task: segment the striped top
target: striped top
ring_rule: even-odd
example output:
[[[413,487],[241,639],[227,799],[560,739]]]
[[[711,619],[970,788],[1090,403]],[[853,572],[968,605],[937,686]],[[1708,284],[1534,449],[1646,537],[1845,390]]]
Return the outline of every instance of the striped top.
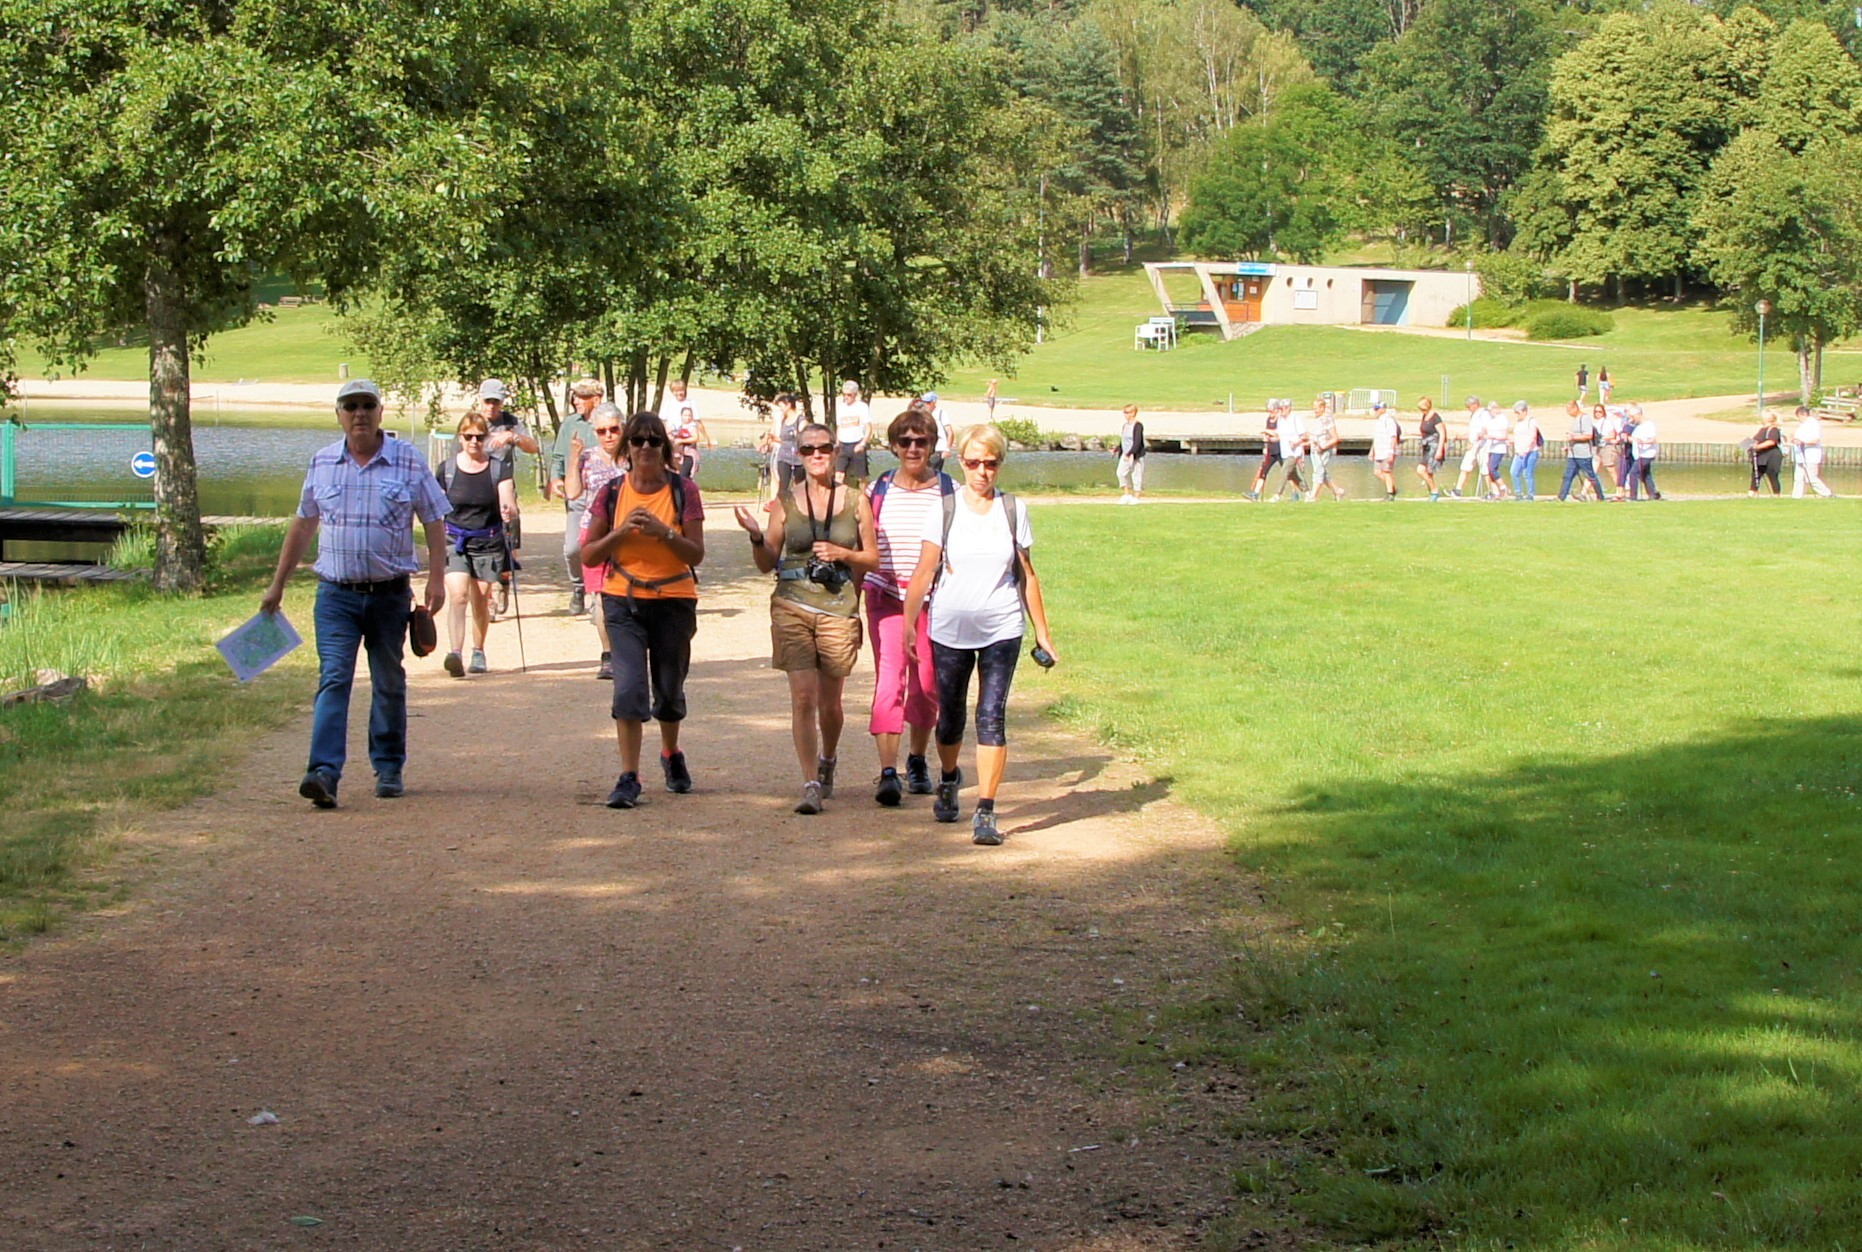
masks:
[[[303,485],[296,516],[319,521],[320,531],[315,571],[323,579],[342,582],[375,582],[415,572],[418,568],[412,536],[412,522],[433,523],[449,514],[452,507],[420,451],[411,442],[383,433],[381,448],[366,464],[358,465],[342,439],[315,452]]]
[[[922,537],[933,514],[941,517],[943,493],[935,474],[925,487],[908,490],[894,478],[875,510],[876,529],[880,563],[877,571],[865,576],[864,584],[901,600],[919,559]]]

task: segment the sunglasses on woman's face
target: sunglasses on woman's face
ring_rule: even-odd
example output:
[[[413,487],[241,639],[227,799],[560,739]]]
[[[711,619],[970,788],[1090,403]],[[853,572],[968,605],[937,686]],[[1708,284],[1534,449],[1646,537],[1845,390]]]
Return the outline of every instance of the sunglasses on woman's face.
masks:
[[[806,456],[831,454],[834,450],[834,444],[825,443],[821,444],[798,445],[798,450],[801,455]]]
[[[621,428],[617,426],[592,428],[597,436],[620,434]]]
[[[1000,460],[996,458],[963,458],[962,463],[966,469],[994,471],[999,468]]]
[[[663,447],[665,442],[662,438],[656,435],[636,435],[629,438],[629,443],[634,447],[652,447],[656,448]]]
[[[461,440],[467,442],[482,442],[486,440],[487,436],[483,433],[467,433],[460,436]]]
[[[924,437],[902,437],[896,441],[896,446],[903,448],[922,448],[931,446],[931,440]]]

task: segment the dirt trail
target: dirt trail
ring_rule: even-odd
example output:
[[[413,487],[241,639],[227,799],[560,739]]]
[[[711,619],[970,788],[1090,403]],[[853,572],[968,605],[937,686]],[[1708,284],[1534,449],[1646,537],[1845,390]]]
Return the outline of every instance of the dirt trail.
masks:
[[[10,1249],[343,1247],[394,1249],[567,1248],[1176,1248],[1194,1245],[1232,1205],[1226,1175],[1244,1148],[1217,1131],[1247,1096],[1240,1076],[1192,1065],[1161,1096],[1111,1054],[1114,1027],[1221,979],[1221,929],[1257,904],[1220,863],[1218,833],[1128,764],[1030,717],[1042,680],[1023,675],[1000,849],[972,848],[966,828],[934,825],[924,796],[893,812],[873,805],[864,713],[849,718],[840,791],[822,818],[794,816],[785,688],[767,665],[766,584],[751,580],[727,516],[713,510],[715,562],[708,568],[686,741],[698,791],[675,798],[651,779],[646,804],[629,814],[601,806],[616,769],[604,686],[592,680],[593,637],[559,592],[523,596],[529,674],[517,675],[514,626],[494,626],[490,676],[449,681],[434,658],[412,662],[410,794],[384,803],[369,794],[360,691],[342,808],[318,814],[295,796],[308,720],[256,746],[234,786],[138,831],[128,856],[152,849],[132,906],[27,949],[0,967],[0,1245]],[[1241,1218],[1244,1243],[1285,1243],[1286,1232],[1246,1233],[1265,1218]],[[535,548],[550,550],[546,519],[527,519]]]

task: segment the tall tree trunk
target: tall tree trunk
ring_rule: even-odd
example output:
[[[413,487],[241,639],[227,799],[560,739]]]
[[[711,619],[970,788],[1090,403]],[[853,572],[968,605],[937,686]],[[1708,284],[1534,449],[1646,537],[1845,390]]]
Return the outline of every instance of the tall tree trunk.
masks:
[[[1820,336],[1812,339],[1813,351],[1812,375],[1811,380],[1813,393],[1821,392],[1822,386],[1824,343]]]
[[[656,413],[660,413],[671,366],[671,356],[660,356],[654,375],[653,392],[651,404],[646,406]],[[688,352],[688,372],[690,355]]]
[[[629,365],[628,392],[628,415],[643,411],[646,407],[648,356],[645,348],[638,348],[631,355]]]
[[[205,546],[200,513],[196,463],[191,434],[189,341],[182,281],[171,259],[171,240],[160,238],[144,273],[145,309],[150,345],[150,423],[155,461],[156,540],[153,585],[161,591],[198,592],[204,585]]]
[[[1091,240],[1091,224],[1081,228],[1082,232],[1078,245],[1078,273],[1080,278],[1090,277],[1093,259],[1093,254]]]
[[[1812,356],[1811,345],[1808,337],[1800,336],[1795,339],[1795,346],[1800,382],[1800,403],[1807,405],[1811,403],[1813,390],[1812,379]]]
[[[616,393],[615,387],[616,379],[613,359],[604,359],[601,363],[601,375],[607,398],[611,401],[615,399]]]
[[[1685,296],[1685,286],[1683,273],[1677,271],[1673,277],[1673,298],[1676,303],[1682,302]]]

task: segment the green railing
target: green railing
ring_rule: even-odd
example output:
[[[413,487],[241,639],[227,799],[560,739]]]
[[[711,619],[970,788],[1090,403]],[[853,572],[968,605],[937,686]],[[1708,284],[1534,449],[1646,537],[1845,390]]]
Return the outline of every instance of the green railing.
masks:
[[[153,499],[85,499],[35,498],[24,501],[19,500],[19,447],[21,435],[43,432],[135,432],[146,438],[149,434],[148,426],[140,423],[18,422],[0,420],[0,505],[9,506],[27,504],[49,507],[113,510],[154,508]]]

